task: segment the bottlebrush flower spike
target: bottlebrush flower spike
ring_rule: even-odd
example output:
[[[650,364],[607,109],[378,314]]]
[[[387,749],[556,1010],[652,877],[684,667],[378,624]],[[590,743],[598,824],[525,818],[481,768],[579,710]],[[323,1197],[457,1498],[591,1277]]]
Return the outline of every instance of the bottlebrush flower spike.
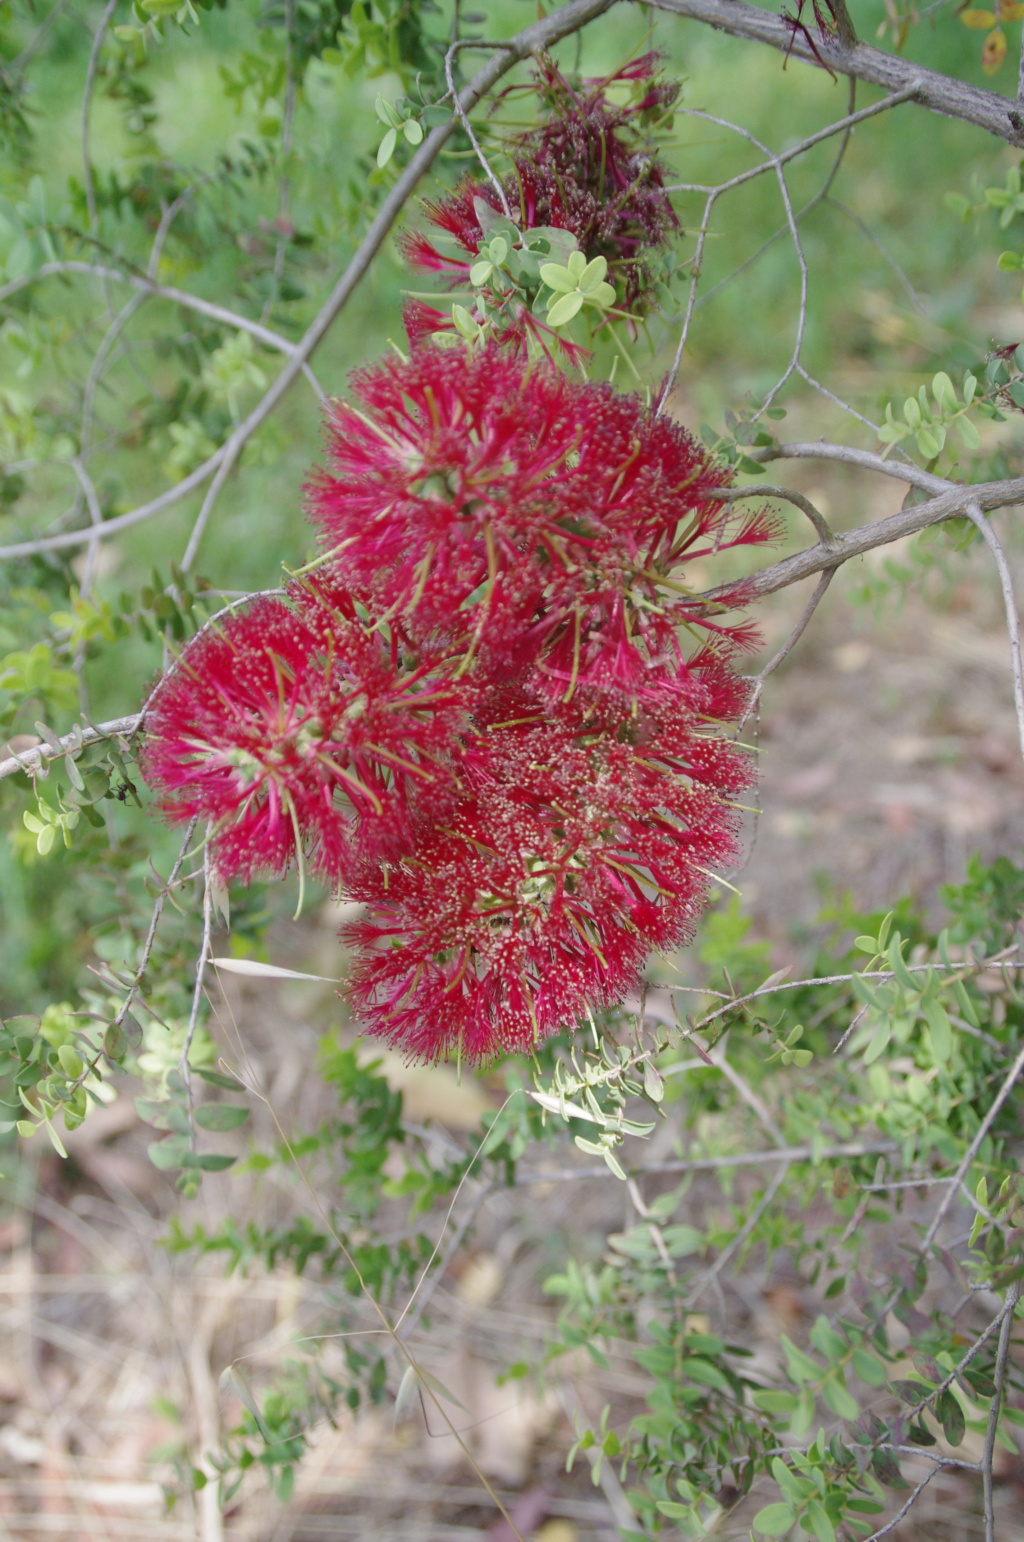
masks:
[[[573,382],[543,364],[532,367],[493,344],[473,350],[421,345],[407,361],[393,359],[354,377],[359,408],[336,402],[329,416],[328,470],[310,483],[310,509],[346,582],[367,589],[379,611],[400,617],[411,634],[522,668],[537,665],[555,695],[617,689],[629,701],[651,669],[685,667],[675,630],[680,622],[741,646],[749,630],[725,626],[684,590],[682,564],[737,545],[770,540],[776,528],[764,515],[743,517],[714,497],[727,475],[684,429],[607,385]]]
[[[444,760],[460,712],[451,691],[428,681],[425,669],[407,671],[386,640],[360,623],[350,600],[311,586],[300,594],[301,614],[277,598],[264,598],[193,639],[156,689],[146,712],[147,737],[142,760],[144,778],[161,795],[163,811],[178,823],[198,816],[212,823],[211,851],[215,868],[224,881],[263,872],[282,875],[294,862],[305,862],[335,881],[360,854],[378,858],[393,851],[407,829],[411,787],[449,789],[450,779]]]
[[[521,691],[497,688],[478,710],[478,733],[465,747],[465,794],[445,824],[426,828],[405,858],[350,885],[348,893],[369,904],[368,914],[342,932],[358,953],[348,992],[357,1014],[371,1031],[416,1057],[482,1060],[501,1052],[530,1051],[539,1040],[636,987],[649,949],[675,947],[688,938],[704,903],[712,866],[734,859],[736,815],[728,797],[751,781],[749,762],[734,746],[712,736],[677,699],[665,702],[634,731],[637,742],[592,731],[578,713],[564,710],[554,719],[549,706]]]

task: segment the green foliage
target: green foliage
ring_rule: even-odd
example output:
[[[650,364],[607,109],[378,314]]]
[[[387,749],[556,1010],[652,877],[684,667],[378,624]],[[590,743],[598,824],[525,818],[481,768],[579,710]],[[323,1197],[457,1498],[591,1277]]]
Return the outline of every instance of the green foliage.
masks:
[[[970,1303],[1024,1281],[1024,1194],[1014,1158],[1020,1096],[990,1110],[1024,1039],[1018,946],[1024,872],[1003,858],[945,894],[951,922],[938,931],[906,901],[886,915],[831,917],[857,941],[838,941],[793,985],[732,900],[707,916],[694,952],[704,975],[672,1022],[603,1011],[588,1038],[555,1040],[503,1070],[509,1098],[469,1134],[439,1141],[406,1120],[401,1097],[340,1031],[324,1039],[319,1070],[338,1102],[321,1126],[269,1145],[251,1140],[248,1089],[223,1068],[193,979],[203,936],[202,831],[181,852],[142,805],[130,736],[93,736],[90,723],[137,712],[163,661],[242,593],[278,582],[279,562],[302,538],[298,486],[317,452],[320,406],[305,383],[254,431],[216,489],[223,505],[202,540],[203,579],[181,557],[200,506],[178,497],[264,398],[410,156],[451,113],[444,62],[450,41],[503,36],[527,20],[505,4],[468,19],[424,0],[136,0],[97,47],[88,168],[77,142],[92,41],[76,16],[20,4],[0,9],[0,362],[0,522],[5,545],[97,526],[159,501],[159,518],[125,522],[119,542],[44,547],[7,567],[0,599],[0,729],[26,767],[0,786],[8,830],[0,847],[0,1137],[45,1135],[54,1148],[131,1075],[141,1081],[151,1158],[188,1204],[204,1173],[267,1174],[323,1203],[206,1226],[183,1208],[170,1221],[171,1251],[219,1258],[234,1272],[286,1268],[331,1282],[331,1332],[365,1333],[368,1301],[409,1307],[446,1259],[446,1216],[467,1178],[510,1188],[554,1156],[558,1178],[599,1161],[642,1208],[575,1257],[570,1236],[545,1283],[559,1310],[546,1364],[573,1350],[644,1379],[645,1410],[632,1418],[609,1405],[572,1449],[621,1473],[642,1535],[699,1535],[747,1495],[754,1537],[866,1538],[906,1488],[905,1453],[995,1429],[1005,1443],[1024,1420],[1019,1369],[998,1383],[997,1338]],[[1024,408],[1024,346],[977,359],[978,305],[989,305],[993,271],[1021,272],[1021,255],[997,249],[1024,209],[1020,169],[946,200],[967,224],[928,213],[944,184],[969,185],[975,157],[945,123],[908,108],[857,133],[833,204],[814,153],[786,164],[812,279],[802,363],[849,365],[866,437],[895,462],[909,449],[962,480],[1017,473],[1016,413]],[[778,240],[777,169],[744,185],[742,210],[705,230],[706,188],[733,177],[733,148],[683,116],[675,124],[681,233],[649,332],[661,375],[703,266],[700,325],[687,332],[685,400],[699,405],[704,439],[731,472],[761,479],[793,402],[773,384],[791,356],[792,253]],[[555,227],[525,228],[480,203],[487,239],[451,317],[464,339],[496,333],[522,307],[542,337],[589,347],[598,377],[614,348],[638,381],[636,324],[617,307],[623,277]],[[259,1468],[284,1501],[315,1422],[386,1397],[406,1371],[385,1336],[343,1339],[344,1375],[326,1373],[314,1352],[257,1390],[235,1365],[224,1383],[244,1410],[211,1462],[225,1501]],[[739,56],[667,36],[663,45],[710,95],[748,104],[750,133],[795,142],[828,83],[801,69],[752,80]],[[732,1267],[754,1259],[768,1278],[781,1258],[816,1300],[812,1321],[791,1328],[774,1364],[750,1356],[749,1324],[704,1317],[709,1294]],[[327,394],[397,334],[401,276],[386,252],[314,362]],[[860,587],[865,600],[952,578],[977,531],[959,520],[919,537]],[[962,1178],[970,1213],[953,1247],[924,1246],[907,1219],[908,1196],[938,1204]],[[231,947],[256,955],[270,917],[261,888],[214,896],[231,918]],[[609,17],[588,35],[580,69],[598,75],[644,44],[633,22]],[[836,241],[841,195],[857,221],[889,197],[882,241]],[[915,333],[891,297],[915,286],[941,296]],[[914,167],[915,198],[877,193],[886,163]],[[460,128],[438,170],[448,187],[474,162]],[[500,105],[514,130],[538,107],[518,86]],[[919,14],[900,0],[882,24],[901,43]],[[670,1127],[676,1148],[648,1174],[649,1137]],[[498,111],[476,122],[500,169]],[[198,1489],[212,1478],[181,1457],[180,1486]]]
[[[916,396],[908,397],[904,404],[902,418],[894,415],[891,402],[886,404],[886,420],[879,432],[887,454],[891,448],[912,436],[922,457],[932,465],[936,463],[945,445],[949,426],[955,423],[964,449],[975,452],[980,446],[980,436],[976,427],[967,415],[974,400],[978,383],[975,375],[969,373],[964,376],[962,404],[958,399],[955,388],[947,373],[941,371],[933,377],[930,397],[925,385],[921,386]]]
[[[575,1263],[547,1281],[548,1292],[565,1298],[552,1354],[584,1346],[600,1364],[626,1356],[649,1377],[648,1411],[623,1426],[581,1432],[576,1449],[595,1450],[616,1461],[646,1536],[677,1522],[697,1537],[757,1482],[758,1494],[776,1493],[752,1519],[757,1536],[783,1536],[798,1525],[816,1537],[867,1537],[887,1507],[887,1492],[906,1489],[900,1461],[905,1449],[933,1446],[937,1427],[955,1449],[969,1430],[985,1431],[995,1392],[993,1327],[972,1333],[944,1303],[943,1281],[951,1270],[962,1312],[974,1289],[1004,1290],[1024,1277],[1024,1197],[1013,1153],[1017,1114],[989,1115],[993,1093],[1024,1044],[1024,1007],[1017,951],[1022,872],[1003,859],[989,870],[974,862],[965,885],[945,891],[954,924],[935,934],[903,905],[899,922],[914,940],[910,948],[893,916],[848,918],[863,927],[846,956],[821,958],[818,969],[833,979],[791,988],[778,977],[756,999],[714,1009],[720,1026],[743,1025],[729,1081],[716,1069],[688,1071],[684,1122],[691,1127],[690,1171],[675,1188],[659,1191],[633,1229],[609,1238],[601,1266]],[[819,1295],[822,1306],[804,1345],[784,1335],[775,1375],[749,1368],[749,1347],[706,1331],[692,1309],[726,1260],[762,1253],[767,1277],[780,1247]],[[904,1263],[886,1273],[874,1263],[877,1237],[899,1223],[907,1188],[943,1195],[942,1182],[959,1169],[986,1119],[987,1131],[968,1170],[976,1210],[965,1255],[907,1247]],[[758,1132],[754,1120],[738,1135],[743,1089],[764,1108],[786,1157],[782,1190],[763,1176],[712,1226],[698,1221],[723,1207],[694,1187],[703,1149],[726,1201],[734,1181],[725,1164]],[[742,961],[743,931],[727,911],[712,923],[709,954],[717,963],[731,934]],[[1011,1367],[998,1425],[1003,1438],[1020,1417],[1014,1405],[1024,1374]],[[659,1061],[665,1088],[676,1086],[672,1062],[686,1049],[665,1046]],[[798,1031],[815,1052],[804,1061],[778,1053]],[[891,1312],[912,1342],[904,1349],[886,1325]]]

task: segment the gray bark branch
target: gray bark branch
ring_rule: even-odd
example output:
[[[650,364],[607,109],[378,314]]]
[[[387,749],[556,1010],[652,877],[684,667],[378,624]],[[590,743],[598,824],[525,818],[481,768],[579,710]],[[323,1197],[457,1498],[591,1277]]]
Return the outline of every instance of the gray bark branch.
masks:
[[[743,583],[743,603],[775,592],[803,579],[839,566],[851,559],[877,547],[888,544],[950,518],[964,516],[971,505],[987,511],[1024,502],[1024,477],[970,486],[954,487],[922,503],[913,505],[890,516],[834,537],[831,545],[817,544],[758,571]],[[703,592],[701,598],[710,603],[728,599],[737,589],[736,583]]]
[[[813,39],[818,59],[803,34],[794,31],[780,16],[739,0],[650,0],[656,8],[698,21],[734,36],[763,43],[811,64],[822,63],[834,71],[881,87],[888,92],[897,92],[917,83],[914,99],[933,111],[974,125],[1016,146],[1024,146],[1024,114],[1018,101],[968,84],[860,42],[849,44],[837,37],[829,41],[817,34]]]

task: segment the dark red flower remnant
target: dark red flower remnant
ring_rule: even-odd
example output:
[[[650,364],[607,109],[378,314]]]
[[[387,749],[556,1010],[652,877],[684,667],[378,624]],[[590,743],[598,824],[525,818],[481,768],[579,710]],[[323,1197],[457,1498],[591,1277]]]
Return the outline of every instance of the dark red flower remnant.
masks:
[[[723,731],[742,711],[747,692],[729,657],[752,640],[749,624],[728,625],[686,588],[684,564],[775,534],[765,516],[742,519],[716,495],[727,475],[681,427],[611,387],[569,380],[544,362],[532,366],[496,344],[469,350],[426,344],[354,377],[354,405],[335,401],[328,411],[327,467],[310,481],[309,508],[322,537],[323,557],[280,598],[262,598],[199,633],[158,687],[148,710],[144,772],[170,818],[209,820],[212,860],[222,879],[283,872],[301,860],[366,910],[344,933],[355,957],[347,996],[368,1030],[416,1057],[480,1059],[521,1050],[636,988],[650,950],[676,947],[690,936],[716,868],[735,860],[736,797],[752,780],[750,761]]]
[[[679,223],[665,187],[665,168],[647,130],[669,112],[678,93],[678,83],[658,77],[659,54],[651,52],[611,75],[573,85],[545,55],[539,61],[533,87],[546,109],[545,121],[535,129],[514,136],[508,146],[513,168],[500,185],[514,222],[521,232],[550,226],[570,233],[588,259],[604,257],[622,309],[639,319],[652,308],[655,280],[649,258],[678,232]],[[454,251],[441,251],[423,231],[405,234],[400,245],[411,268],[439,276],[451,288],[465,288],[470,271],[486,240],[489,217],[503,214],[502,198],[492,184],[465,177],[452,194],[438,201],[424,201],[423,208],[430,223],[453,243]],[[530,330],[543,347],[565,348],[566,340],[543,337],[545,330],[527,306],[519,306],[509,324],[506,342],[521,344]],[[451,318],[411,301],[405,321],[413,342],[429,331],[452,330]],[[631,100],[617,104],[608,93],[622,81],[638,84]]]

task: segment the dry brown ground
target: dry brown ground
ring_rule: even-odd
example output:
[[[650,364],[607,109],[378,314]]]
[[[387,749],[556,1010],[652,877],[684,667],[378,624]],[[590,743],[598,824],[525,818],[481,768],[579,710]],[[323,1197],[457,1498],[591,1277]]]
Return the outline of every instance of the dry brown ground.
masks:
[[[502,1542],[509,1536],[451,1438],[428,1430],[415,1407],[398,1425],[377,1412],[320,1430],[287,1506],[251,1482],[222,1523],[201,1495],[164,1507],[174,1456],[211,1446],[241,1413],[238,1400],[218,1387],[220,1370],[240,1356],[258,1383],[303,1333],[332,1331],[332,1288],[283,1273],[241,1280],[170,1254],[160,1244],[174,1192],[144,1157],[145,1137],[127,1096],[79,1132],[69,1165],[41,1153],[25,1173],[21,1208],[0,1229],[0,1538],[148,1542],[151,1538],[288,1542],[364,1536],[397,1542]],[[781,964],[807,944],[824,884],[873,906],[909,890],[931,901],[939,884],[960,878],[967,853],[1020,855],[1024,842],[1024,775],[1016,748],[1006,640],[994,591],[974,555],[938,606],[912,596],[879,618],[849,606],[850,574],[766,693],[760,728],[762,814],[740,882],[759,933],[771,939]],[[596,1418],[607,1400],[628,1412],[643,1386],[626,1363],[599,1373],[581,1363],[564,1367],[541,1398],[525,1383],[497,1388],[493,1373],[515,1359],[537,1360],[552,1310],[538,1286],[570,1248],[599,1255],[605,1233],[630,1221],[629,1200],[620,1185],[600,1181],[493,1194],[479,1210],[476,1231],[454,1254],[433,1296],[424,1359],[466,1407],[451,1411],[479,1463],[511,1504],[522,1533],[553,1542],[610,1542],[628,1513],[613,1473],[592,1486],[584,1461],[567,1477],[563,1461],[577,1417]],[[318,1034],[336,1008],[317,987],[251,988],[231,992],[231,1009],[259,1077],[286,1128],[309,1129],[329,1108],[328,1093],[309,1072]],[[229,1210],[280,1217],[311,1209],[308,1197],[289,1177],[234,1178],[209,1178],[188,1216],[212,1225]],[[951,1474],[935,1480],[896,1542],[965,1542],[982,1535],[975,1484]],[[771,1358],[781,1329],[798,1334],[813,1306],[798,1279],[780,1276],[767,1291],[753,1273],[729,1279],[760,1352]],[[454,1128],[475,1120],[486,1092],[441,1070],[401,1070],[411,1119]],[[314,926],[282,929],[273,946],[279,961],[327,973],[335,951],[327,906]],[[1004,1459],[999,1490],[999,1542],[1024,1539],[1024,1463]],[[773,608],[767,652],[781,639],[802,598],[793,595]],[[749,1509],[715,1533],[725,1540],[748,1536]],[[268,1116],[255,1109],[256,1136],[270,1139]]]

